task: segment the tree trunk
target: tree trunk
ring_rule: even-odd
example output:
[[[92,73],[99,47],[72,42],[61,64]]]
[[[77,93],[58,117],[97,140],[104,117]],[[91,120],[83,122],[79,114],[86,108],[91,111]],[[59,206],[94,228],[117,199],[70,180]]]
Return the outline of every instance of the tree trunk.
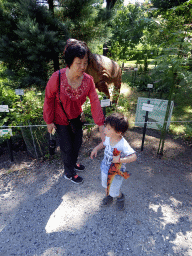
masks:
[[[59,69],[59,58],[58,54],[55,53],[55,55],[53,59],[54,65],[54,71],[60,70]],[[49,5],[49,10],[52,14],[53,18],[54,16],[54,1],[52,0],[47,0]]]
[[[118,0],[106,0],[107,4],[106,8],[109,10],[112,9],[117,1]]]
[[[48,0],[49,7],[49,11],[53,14],[54,17],[54,7],[53,0]]]
[[[55,55],[53,59],[54,65],[54,71],[56,71],[60,69],[59,64],[59,58],[58,54],[55,53]]]

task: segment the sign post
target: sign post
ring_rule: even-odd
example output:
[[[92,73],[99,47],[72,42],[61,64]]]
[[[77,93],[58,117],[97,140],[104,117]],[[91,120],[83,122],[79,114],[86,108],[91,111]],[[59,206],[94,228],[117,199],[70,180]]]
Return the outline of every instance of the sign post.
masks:
[[[14,161],[13,156],[12,143],[11,137],[10,139],[7,139],[7,144],[10,156],[11,162],[13,162]]]
[[[149,89],[149,93],[148,97],[150,98],[150,92],[153,88],[153,84],[147,84],[147,88]]]
[[[153,111],[153,107],[155,106],[150,104],[150,100],[148,100],[147,104],[145,103],[143,103],[142,110],[145,110],[146,111],[145,120],[143,131],[143,136],[142,140],[141,151],[143,151],[144,145],[144,143],[146,131],[148,119],[148,113]]]
[[[101,106],[103,109],[103,113],[105,117],[106,115],[106,107],[111,105],[110,100],[111,99],[106,99],[106,95],[105,97],[104,95],[103,100],[101,100]]]
[[[11,138],[9,139],[7,139],[7,144],[10,156],[11,162],[13,162],[14,161],[13,156],[12,146],[12,142]],[[0,137],[6,135],[11,135],[12,137],[12,129],[1,129],[0,132]],[[0,105],[0,112],[9,112],[8,105]]]
[[[138,68],[134,68],[134,82],[135,84],[137,74]]]

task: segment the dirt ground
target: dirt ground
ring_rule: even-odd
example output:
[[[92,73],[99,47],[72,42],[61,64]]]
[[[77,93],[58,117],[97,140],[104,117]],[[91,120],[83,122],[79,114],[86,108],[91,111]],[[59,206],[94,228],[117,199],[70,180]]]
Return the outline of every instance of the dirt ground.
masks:
[[[91,160],[89,156],[92,149],[99,141],[99,134],[97,129],[93,130],[90,137],[84,134],[84,140],[79,159],[86,167],[86,171],[81,174],[85,182],[79,186],[63,179],[63,169],[59,149],[55,157],[49,160],[30,158],[25,151],[14,152],[14,162],[10,161],[7,149],[0,157],[0,255],[6,256],[15,255],[95,255],[117,256],[121,255],[140,256],[149,255],[153,256],[174,255],[192,256],[192,145],[179,139],[175,139],[167,134],[164,150],[164,154],[161,158],[157,157],[160,132],[148,129],[145,139],[144,150],[141,152],[142,128],[133,128],[124,135],[137,153],[137,161],[129,165],[132,175],[123,185],[122,190],[126,198],[126,204],[124,212],[116,212],[115,203],[108,209],[102,209],[98,206],[104,195],[100,182],[100,172],[99,167],[103,154],[102,150],[96,159]]]

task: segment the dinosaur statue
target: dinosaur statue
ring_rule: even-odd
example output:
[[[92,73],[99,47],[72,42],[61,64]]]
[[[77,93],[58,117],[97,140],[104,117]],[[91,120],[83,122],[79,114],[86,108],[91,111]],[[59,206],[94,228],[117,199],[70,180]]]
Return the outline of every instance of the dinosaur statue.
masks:
[[[89,74],[93,77],[95,84],[96,88],[101,92],[105,93],[105,95],[109,98],[110,98],[109,89],[108,90],[109,85],[113,83],[114,85],[113,98],[113,102],[117,104],[118,97],[120,92],[121,82],[121,73],[122,75],[121,69],[117,63],[109,58],[102,55],[94,54],[89,50],[88,53],[89,64],[85,72]]]
[[[119,169],[121,169],[121,164],[119,163],[111,163],[108,173],[107,184],[107,189],[106,193],[108,197],[109,193],[110,187],[115,176],[115,175],[119,175],[126,179],[130,177],[130,174],[126,173],[128,172],[123,172]],[[114,147],[113,154],[114,156],[118,156],[120,153],[120,151],[119,151],[115,148]]]

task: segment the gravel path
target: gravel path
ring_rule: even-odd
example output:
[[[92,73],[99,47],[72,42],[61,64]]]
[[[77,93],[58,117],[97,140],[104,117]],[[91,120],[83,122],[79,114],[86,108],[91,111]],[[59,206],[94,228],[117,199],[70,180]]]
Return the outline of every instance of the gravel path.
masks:
[[[108,208],[100,208],[99,204],[104,196],[104,191],[100,183],[100,172],[99,167],[102,154],[96,159],[92,160],[88,157],[82,156],[82,163],[86,165],[86,171],[81,174],[84,179],[84,183],[78,186],[63,178],[63,169],[58,159],[52,162],[43,162],[27,159],[18,163],[16,168],[9,160],[1,159],[0,182],[0,255],[5,256],[19,255],[44,256],[65,255],[108,256],[162,256],[167,255],[192,256],[192,173],[191,164],[183,163],[176,159],[159,159],[154,156],[138,150],[138,160],[127,167],[131,170],[132,176],[124,182],[122,190],[126,198],[126,206],[124,211],[118,213],[114,204]]]

